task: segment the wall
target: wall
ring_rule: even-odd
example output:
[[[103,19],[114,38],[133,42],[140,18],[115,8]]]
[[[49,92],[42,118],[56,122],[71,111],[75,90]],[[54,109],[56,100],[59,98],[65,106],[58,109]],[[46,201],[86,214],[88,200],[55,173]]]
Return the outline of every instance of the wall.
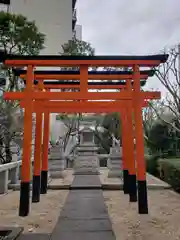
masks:
[[[72,38],[72,0],[11,0],[10,12],[18,14],[22,14],[26,16],[30,20],[35,20],[39,30],[47,35],[46,44],[46,48],[41,52],[44,54],[58,54],[61,50],[61,45],[66,42]]]
[[[12,13],[25,15],[29,20],[35,20],[38,27],[41,32],[46,34],[46,44],[45,42],[46,48],[42,52],[42,54],[59,54],[61,51],[61,45],[68,42],[68,40],[72,39],[72,0],[12,0],[9,10]],[[60,121],[55,120],[57,114],[51,114],[51,134],[55,140],[60,136],[64,135],[66,131],[65,125]],[[0,9],[6,11],[7,9],[5,5],[0,5]],[[52,67],[47,69],[53,69]]]

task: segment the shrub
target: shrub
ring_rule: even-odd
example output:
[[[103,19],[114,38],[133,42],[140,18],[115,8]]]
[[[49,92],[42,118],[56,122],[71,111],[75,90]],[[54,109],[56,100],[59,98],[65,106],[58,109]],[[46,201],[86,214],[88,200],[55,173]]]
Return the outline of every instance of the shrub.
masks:
[[[155,176],[159,176],[158,166],[158,162],[159,156],[158,154],[154,155],[145,155],[146,164],[146,168],[147,172]]]
[[[180,192],[180,159],[162,159],[158,162],[160,174],[161,179],[170,184],[175,191]]]

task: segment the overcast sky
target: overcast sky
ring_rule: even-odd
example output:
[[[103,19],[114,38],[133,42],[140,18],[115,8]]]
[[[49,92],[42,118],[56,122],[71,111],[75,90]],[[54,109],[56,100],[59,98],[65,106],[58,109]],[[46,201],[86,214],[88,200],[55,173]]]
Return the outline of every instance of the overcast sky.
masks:
[[[102,0],[98,0],[98,5],[96,0],[77,0],[78,24],[82,24],[83,40],[90,42],[95,49],[97,54],[107,55],[142,54],[151,54],[158,53],[166,47],[176,44],[180,41],[180,0]],[[161,86],[154,77],[153,79],[149,79],[148,88],[156,88]]]

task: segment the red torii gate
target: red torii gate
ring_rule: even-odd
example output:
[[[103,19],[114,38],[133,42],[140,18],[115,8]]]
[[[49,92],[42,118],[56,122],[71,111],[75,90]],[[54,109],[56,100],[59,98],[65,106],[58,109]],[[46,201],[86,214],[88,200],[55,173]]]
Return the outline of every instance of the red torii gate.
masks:
[[[52,113],[53,112],[60,112],[73,113],[75,109],[80,112],[94,112],[98,113],[105,112],[116,112],[120,111],[122,116],[125,104],[121,103],[112,102],[91,102],[85,103],[85,106],[83,106],[83,101],[80,106],[78,102],[48,102],[48,105],[43,102],[43,104],[34,106],[34,110],[38,118],[38,126],[36,126],[36,136],[38,136],[38,139],[35,140],[35,154],[34,158],[35,162],[33,181],[32,201],[36,202],[40,201],[40,186],[39,188],[40,181],[40,142],[39,137],[42,126],[41,121],[42,117],[38,113],[39,109],[45,109]],[[34,73],[35,83],[40,83],[35,87],[40,89],[38,90],[47,89],[57,89],[64,88],[72,90],[74,89],[72,88],[79,89],[80,82],[51,81],[54,79],[60,79],[64,78],[69,79],[78,79],[80,72],[78,71],[35,71]],[[121,79],[132,80],[133,76],[132,71],[88,71],[88,79],[97,79],[97,77],[101,79],[109,79],[107,80]],[[129,193],[131,202],[137,201],[136,178],[131,181],[131,189],[128,185],[128,180],[129,176],[127,168],[128,164],[126,163],[128,159],[122,158],[124,159],[123,163],[124,183],[123,182],[124,193]],[[119,89],[126,88],[126,81],[117,82],[88,82],[88,89],[108,89]],[[145,79],[141,82],[141,86],[145,84],[145,80],[150,76],[153,76],[154,71],[140,71],[141,79]],[[42,167],[41,186],[47,186],[47,178],[44,179],[45,171],[44,167]],[[23,78],[27,77],[25,76],[26,70],[14,70],[17,76]],[[144,102],[142,107],[147,107],[149,102]],[[47,192],[41,187],[41,193]],[[42,81],[42,79],[52,79],[49,81]],[[21,101],[21,107],[24,107],[24,103]],[[134,162],[133,153],[130,156]],[[45,165],[48,172],[48,162]],[[133,141],[133,136],[131,133],[132,143]],[[43,146],[47,147],[47,143]],[[158,98],[159,93],[156,93]],[[45,159],[48,161],[47,156]],[[122,119],[125,119],[125,115]],[[126,154],[124,152],[124,157]],[[36,149],[39,149],[37,152]]]
[[[118,56],[114,57],[98,56],[95,57],[79,56],[12,56],[8,55],[5,64],[13,66],[27,66],[26,89],[22,92],[10,92],[4,94],[4,98],[8,100],[23,100],[25,105],[24,134],[24,140],[22,166],[20,204],[20,208],[19,212],[20,216],[24,216],[28,215],[29,209],[29,197],[30,175],[30,159],[32,135],[32,114],[36,107],[36,105],[39,106],[39,111],[42,112],[43,105],[41,103],[37,103],[36,100],[63,100],[65,104],[65,100],[85,100],[86,102],[79,104],[89,104],[88,100],[116,100],[117,106],[121,104],[121,102],[128,106],[129,111],[124,112],[124,116],[128,120],[123,122],[128,125],[127,130],[129,129],[128,137],[133,134],[132,123],[129,119],[132,118],[132,109],[134,113],[135,128],[136,146],[136,169],[132,166],[128,166],[129,174],[132,177],[136,179],[136,173],[137,171],[138,189],[138,199],[139,213],[148,213],[147,193],[146,182],[146,172],[144,158],[144,145],[141,110],[144,99],[152,99],[161,97],[159,93],[147,92],[140,92],[140,79],[141,77],[139,67],[144,66],[153,67],[165,62],[169,56],[165,55],[145,56]],[[33,88],[34,74],[34,66],[62,66],[69,67],[80,66],[80,92],[34,92]],[[133,67],[133,91],[132,88],[131,81],[127,81],[127,88],[122,90],[119,92],[88,92],[88,66],[126,66]],[[128,152],[132,154],[134,150],[130,151],[130,145],[134,148],[132,144],[129,144]],[[135,166],[134,161],[129,161],[129,163]],[[33,99],[34,99],[36,103],[34,106]],[[134,159],[133,155],[130,159]]]

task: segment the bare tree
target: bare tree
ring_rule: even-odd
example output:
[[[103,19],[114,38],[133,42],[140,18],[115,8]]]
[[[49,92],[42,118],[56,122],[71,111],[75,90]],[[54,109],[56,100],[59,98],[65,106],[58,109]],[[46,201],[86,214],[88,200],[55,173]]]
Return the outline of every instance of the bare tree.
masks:
[[[147,136],[148,134],[148,133],[152,128],[155,122],[159,120],[159,114],[160,116],[164,115],[165,109],[163,105],[161,100],[151,100],[153,101],[149,101],[148,105],[149,106],[144,109],[143,110],[143,121],[144,131]]]
[[[20,112],[18,115],[17,112],[17,107],[16,107],[9,103],[4,101],[1,101],[0,104],[0,116],[1,120],[0,127],[0,153],[1,163],[6,163],[11,162],[12,158],[11,144],[13,139],[14,139],[17,132],[21,132],[23,127],[23,114]]]
[[[167,92],[165,99],[161,102],[162,107],[168,111],[171,115],[172,116],[170,120],[167,119],[162,115],[156,111],[155,111],[159,119],[160,119],[167,124],[168,124],[177,131],[180,132],[180,120],[179,122],[180,116],[180,66],[180,53],[179,46],[174,46],[167,52],[169,55],[167,62],[161,65],[157,68],[155,69],[155,73],[157,77]],[[177,120],[175,125],[173,120]]]
[[[79,125],[81,118],[82,120],[82,114],[79,114],[69,115],[65,113],[60,115],[59,114],[59,119],[64,123],[67,129],[67,131],[63,138],[63,147],[65,152],[66,146],[67,146],[70,135],[72,136],[74,133],[74,135],[79,134],[79,127],[80,123]]]

